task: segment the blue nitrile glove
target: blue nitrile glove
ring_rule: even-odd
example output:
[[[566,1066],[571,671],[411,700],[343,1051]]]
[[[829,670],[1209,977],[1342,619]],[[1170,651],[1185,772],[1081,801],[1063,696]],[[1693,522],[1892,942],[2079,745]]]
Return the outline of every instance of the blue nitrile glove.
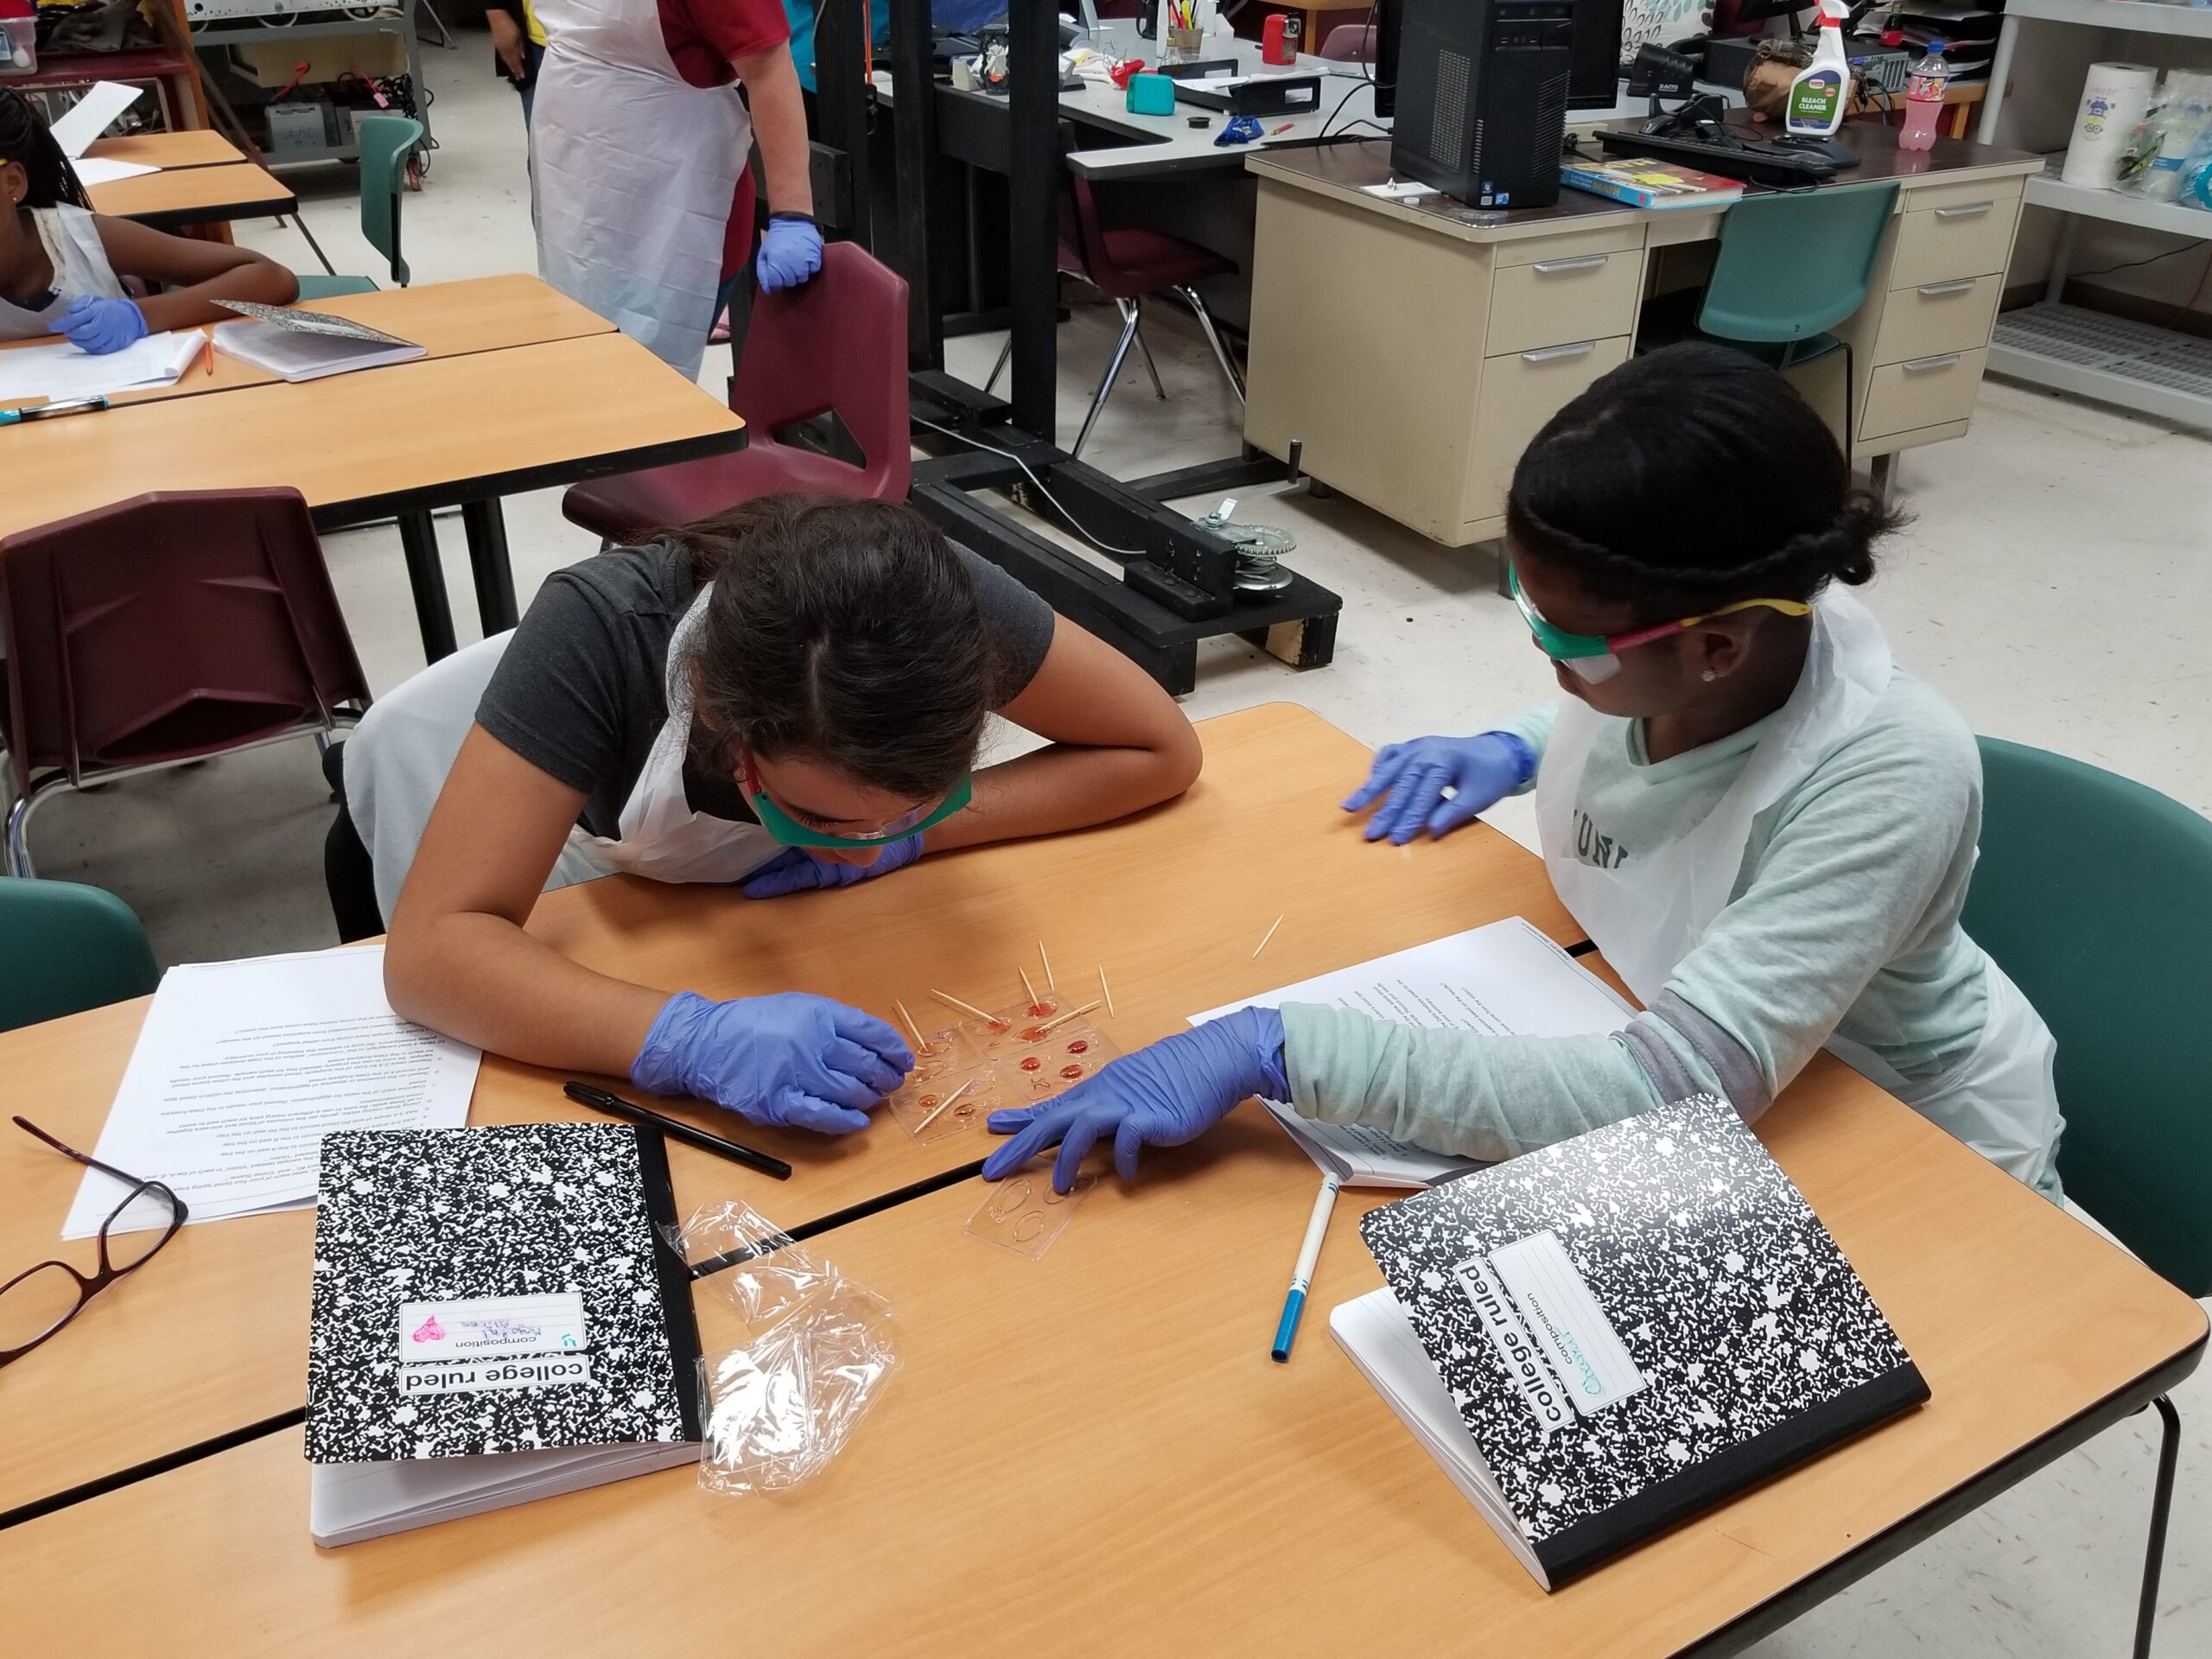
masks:
[[[1116,1169],[1124,1179],[1135,1179],[1139,1150],[1145,1144],[1173,1146],[1192,1141],[1252,1095],[1287,1100],[1283,1023],[1277,1010],[1249,1007],[1111,1061],[1095,1076],[1043,1105],[992,1112],[987,1122],[991,1132],[1014,1135],[985,1161],[982,1173],[988,1181],[1004,1178],[1056,1140],[1061,1144],[1052,1184],[1062,1193],[1072,1188],[1084,1155],[1099,1138],[1112,1132]]]
[[[149,326],[141,308],[130,299],[79,296],[73,300],[55,328],[79,348],[91,354],[108,354],[123,349],[148,334]]]
[[[687,1094],[733,1110],[751,1122],[844,1135],[867,1127],[868,1110],[897,1089],[914,1064],[911,1050],[892,1026],[867,1014],[817,995],[791,992],[717,1003],[689,991],[674,995],[661,1010],[630,1071],[639,1087],[661,1094]]]
[[[805,848],[791,847],[738,882],[741,892],[750,899],[766,899],[821,888],[842,887],[890,874],[916,861],[922,853],[922,836],[918,834],[883,844],[875,860],[866,865],[856,865],[821,859]]]
[[[768,220],[756,258],[756,274],[760,290],[771,294],[803,284],[818,272],[822,261],[823,242],[819,228],[810,217],[798,214],[775,213]]]
[[[1538,761],[1531,747],[1515,734],[1493,731],[1466,738],[1429,736],[1384,747],[1376,755],[1365,783],[1342,804],[1344,810],[1357,813],[1380,797],[1386,797],[1364,829],[1364,838],[1371,842],[1387,837],[1395,845],[1405,845],[1426,830],[1438,838],[1472,820],[1535,776]]]
[[[1255,142],[1262,135],[1261,122],[1255,117],[1248,115],[1235,115],[1225,125],[1223,130],[1213,141],[1216,147],[1226,147]]]

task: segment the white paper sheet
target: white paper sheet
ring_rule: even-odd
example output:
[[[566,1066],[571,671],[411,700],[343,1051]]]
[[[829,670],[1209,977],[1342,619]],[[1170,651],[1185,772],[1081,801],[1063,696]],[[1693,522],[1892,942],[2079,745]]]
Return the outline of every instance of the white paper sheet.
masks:
[[[157,991],[93,1155],[137,1179],[165,1181],[187,1202],[194,1223],[313,1202],[321,1136],[334,1129],[457,1128],[465,1124],[481,1053],[406,1022],[392,1013],[383,990],[383,946],[173,967]],[[70,1240],[93,1235],[126,1189],[109,1176],[88,1170],[62,1231]],[[138,1230],[164,1224],[166,1206],[143,1200],[118,1221],[115,1230]]]
[[[111,159],[83,157],[75,159],[73,165],[80,182],[88,188],[99,185],[156,172],[161,169],[150,164]]]
[[[143,86],[105,81],[93,84],[68,111],[51,124],[50,131],[65,155],[74,161],[113,124],[116,118],[143,93]]]
[[[1523,918],[1516,916],[1191,1017],[1194,1026],[1249,1006],[1278,1007],[1286,1002],[1332,1004],[1395,1023],[1434,1029],[1459,1029],[1500,1035],[1568,1036],[1617,1032],[1633,1016],[1634,1007]],[[1421,1186],[1473,1166],[1471,1163],[1402,1145],[1367,1127],[1330,1124],[1300,1117],[1287,1104],[1268,1103],[1321,1168],[1336,1170],[1351,1185]]]
[[[172,384],[204,353],[207,336],[196,331],[152,333],[119,351],[103,354],[89,353],[66,341],[0,352],[0,401],[11,402],[41,397],[56,400],[109,395],[134,388]]]

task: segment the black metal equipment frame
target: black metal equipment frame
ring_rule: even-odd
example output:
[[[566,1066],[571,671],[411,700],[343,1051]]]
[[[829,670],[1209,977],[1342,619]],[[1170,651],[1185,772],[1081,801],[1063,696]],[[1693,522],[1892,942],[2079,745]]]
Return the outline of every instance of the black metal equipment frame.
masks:
[[[963,157],[1006,173],[1009,199],[1009,293],[1013,340],[1010,400],[1002,401],[944,372],[942,320],[931,255],[931,168],[938,151],[939,90],[934,82],[929,0],[893,0],[894,157],[899,261],[910,288],[909,352],[918,442],[933,455],[916,466],[911,502],[929,518],[1134,658],[1172,693],[1193,690],[1199,640],[1236,633],[1300,669],[1330,662],[1341,598],[1294,573],[1287,588],[1259,594],[1236,588],[1236,549],[1160,503],[1166,488],[1196,494],[1258,477],[1249,459],[1125,485],[1055,447],[1058,280],[1056,255],[1062,166],[1058,110],[1058,20],[1055,0],[1014,0],[1009,9],[1010,92],[1003,124],[1003,154]],[[842,156],[849,204],[837,220],[867,245],[869,91],[857,78],[819,75],[821,143]],[[863,61],[865,0],[829,0],[817,16],[817,63]],[[1105,564],[1027,529],[985,499],[998,491],[1099,550]]]

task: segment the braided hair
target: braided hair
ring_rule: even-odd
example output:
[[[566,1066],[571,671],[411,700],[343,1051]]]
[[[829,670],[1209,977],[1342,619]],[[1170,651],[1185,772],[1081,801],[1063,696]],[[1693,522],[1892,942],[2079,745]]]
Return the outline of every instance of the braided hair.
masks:
[[[1808,601],[1831,580],[1861,585],[1873,575],[1872,544],[1903,522],[1870,491],[1854,483],[1847,461],[1827,424],[1778,373],[1742,352],[1694,341],[1638,357],[1607,374],[1552,418],[1518,461],[1506,505],[1507,534],[1518,552],[1573,579],[1588,595],[1662,618],[1708,611],[1740,600],[1769,597]]]
[[[90,202],[71,162],[54,139],[35,105],[18,92],[0,88],[0,159],[22,164],[28,176],[29,187],[22,207],[43,209],[66,204],[90,210]]]

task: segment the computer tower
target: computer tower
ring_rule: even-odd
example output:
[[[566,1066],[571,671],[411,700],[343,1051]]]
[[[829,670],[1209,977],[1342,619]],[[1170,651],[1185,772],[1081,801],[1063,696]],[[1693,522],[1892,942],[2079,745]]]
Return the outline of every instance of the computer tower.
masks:
[[[1399,174],[1421,181],[1471,206],[1503,208],[1549,206],[1556,202],[1569,83],[1573,64],[1573,0],[1399,0],[1396,92],[1391,164]]]

